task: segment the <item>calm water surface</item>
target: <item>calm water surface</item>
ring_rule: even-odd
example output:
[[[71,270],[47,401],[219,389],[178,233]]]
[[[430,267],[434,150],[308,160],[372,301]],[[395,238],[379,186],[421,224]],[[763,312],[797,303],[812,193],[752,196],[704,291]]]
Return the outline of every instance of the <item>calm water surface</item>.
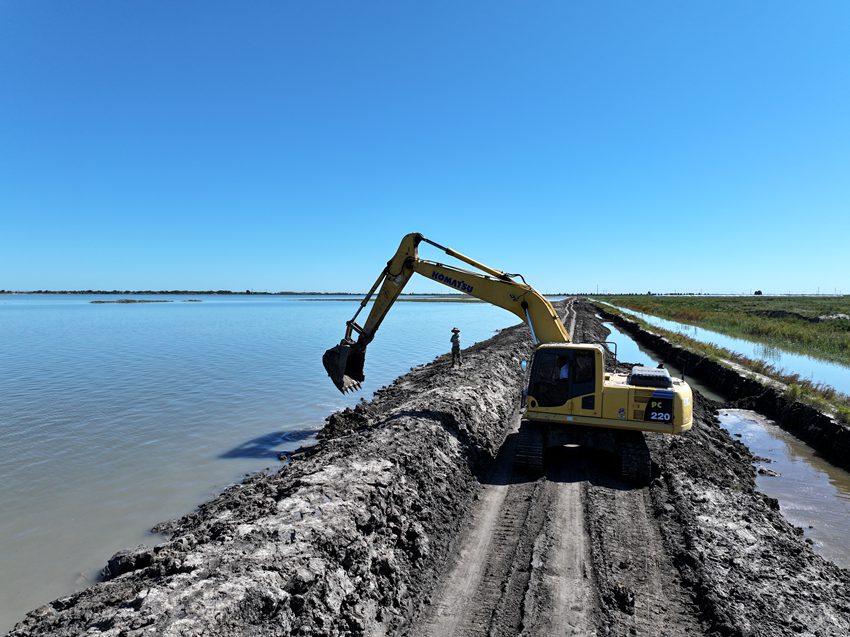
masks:
[[[757,482],[759,490],[777,499],[783,514],[792,523],[803,528],[805,534],[812,542],[817,552],[842,567],[850,569],[850,473],[835,467],[817,455],[812,449],[768,419],[753,411],[734,409],[724,409],[719,412],[720,425],[740,438],[756,456],[767,460],[757,462],[757,467],[772,471],[779,475],[758,475]]]
[[[493,335],[496,330],[517,323],[514,315],[484,303],[408,302],[396,304],[367,353],[364,390],[344,397],[331,384],[320,362],[323,351],[338,342],[358,302],[294,297],[199,296],[201,303],[182,302],[188,297],[172,297],[176,302],[145,304],[90,304],[96,296],[39,296],[0,296],[0,533],[0,635],[30,609],[90,584],[112,552],[143,542],[159,541],[145,531],[159,521],[179,516],[247,473],[278,466],[277,454],[308,442],[330,412],[358,401],[405,371],[448,351],[451,326],[461,327],[464,347]]]

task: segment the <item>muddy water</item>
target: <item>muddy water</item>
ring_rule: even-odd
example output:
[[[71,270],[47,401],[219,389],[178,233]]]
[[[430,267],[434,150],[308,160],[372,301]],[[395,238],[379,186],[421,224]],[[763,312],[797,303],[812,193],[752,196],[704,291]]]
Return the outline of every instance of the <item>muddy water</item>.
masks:
[[[737,437],[758,457],[769,459],[757,463],[756,467],[762,471],[771,471],[780,475],[774,476],[762,474],[757,477],[758,489],[779,501],[781,510],[787,519],[804,530],[806,537],[811,539],[817,552],[842,567],[850,568],[850,473],[836,468],[817,456],[813,450],[768,419],[753,411],[732,409],[724,409],[719,412],[721,426]]]
[[[635,316],[654,326],[684,335],[695,340],[715,345],[756,360],[761,360],[786,373],[796,374],[815,383],[820,383],[830,386],[843,393],[850,394],[850,367],[790,352],[745,339],[737,338],[709,330],[665,319],[651,315],[604,303],[629,315]]]

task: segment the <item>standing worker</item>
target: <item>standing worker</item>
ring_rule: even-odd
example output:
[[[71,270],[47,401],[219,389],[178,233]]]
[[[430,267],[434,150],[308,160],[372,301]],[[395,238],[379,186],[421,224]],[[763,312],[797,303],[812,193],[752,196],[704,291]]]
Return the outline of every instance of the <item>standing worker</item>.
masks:
[[[456,362],[459,367],[462,364],[460,350],[460,332],[459,328],[455,327],[451,329],[452,335],[450,339],[451,344],[452,362],[452,367],[454,367]]]

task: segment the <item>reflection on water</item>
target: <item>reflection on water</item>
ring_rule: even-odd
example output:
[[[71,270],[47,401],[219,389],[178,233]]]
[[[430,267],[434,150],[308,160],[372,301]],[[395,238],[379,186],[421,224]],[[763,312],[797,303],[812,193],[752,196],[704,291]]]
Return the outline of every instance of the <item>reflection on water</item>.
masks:
[[[517,323],[515,316],[485,303],[399,303],[387,317],[366,357],[364,391],[343,397],[331,384],[320,362],[323,351],[338,342],[359,301],[351,297],[335,302],[305,302],[301,297],[203,296],[201,303],[91,304],[95,296],[38,296],[0,296],[0,532],[0,635],[27,611],[86,584],[114,551],[143,542],[158,541],[145,534],[155,523],[186,513],[246,473],[279,466],[278,455],[306,443],[333,410],[351,405],[404,372],[449,351],[450,327],[461,327],[464,347],[491,336],[495,330]]]
[[[777,499],[784,516],[792,523],[803,528],[807,537],[811,539],[817,552],[844,568],[850,567],[850,473],[835,467],[816,455],[812,449],[768,419],[753,411],[732,409],[724,409],[719,412],[721,426],[734,435],[739,435],[741,440],[755,456],[766,458],[771,462],[759,462],[756,466],[764,470],[775,472],[778,476],[758,475],[757,482],[759,490]]]
[[[710,343],[750,358],[764,361],[787,374],[796,374],[815,383],[828,385],[843,393],[850,394],[850,367],[818,359],[743,339],[732,337],[709,330],[676,322],[602,302],[621,311],[627,315],[635,316],[654,326],[684,335],[701,342]]]
[[[774,365],[780,361],[782,353],[779,348],[765,344],[755,343],[755,351],[757,354],[756,358],[767,361]]]

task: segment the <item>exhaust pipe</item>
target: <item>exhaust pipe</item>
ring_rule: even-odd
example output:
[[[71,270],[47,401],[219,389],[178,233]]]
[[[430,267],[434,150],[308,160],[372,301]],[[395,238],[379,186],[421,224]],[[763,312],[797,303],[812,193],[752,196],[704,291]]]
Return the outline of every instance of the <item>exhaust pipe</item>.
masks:
[[[325,369],[335,386],[343,393],[359,390],[365,377],[363,371],[365,359],[365,351],[355,348],[357,346],[344,342],[326,351],[322,357],[322,361]]]

